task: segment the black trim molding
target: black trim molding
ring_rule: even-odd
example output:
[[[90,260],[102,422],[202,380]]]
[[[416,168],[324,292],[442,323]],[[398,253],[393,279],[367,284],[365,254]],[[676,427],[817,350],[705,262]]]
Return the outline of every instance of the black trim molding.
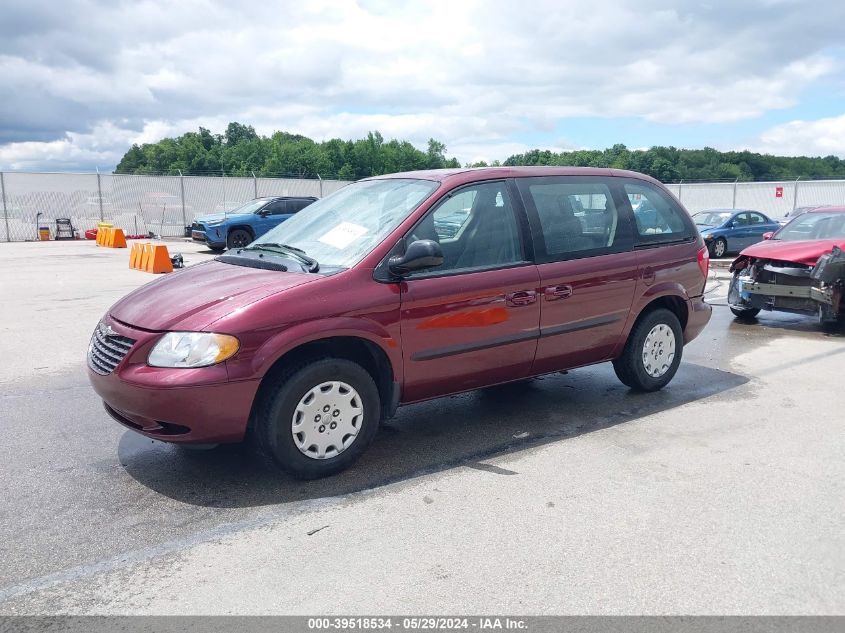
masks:
[[[424,361],[437,359],[502,346],[534,339],[542,338],[599,327],[622,320],[622,312],[608,315],[541,329],[469,343],[429,349],[411,354],[411,361]]]
[[[432,360],[455,355],[521,342],[538,338],[538,330],[533,330],[528,332],[523,332],[518,334],[499,337],[476,342],[456,345],[417,352],[411,355],[411,360],[418,361]]]
[[[546,328],[541,328],[540,333],[540,338],[544,338],[557,335],[584,330],[605,325],[619,321],[622,317],[620,313],[598,317]]]

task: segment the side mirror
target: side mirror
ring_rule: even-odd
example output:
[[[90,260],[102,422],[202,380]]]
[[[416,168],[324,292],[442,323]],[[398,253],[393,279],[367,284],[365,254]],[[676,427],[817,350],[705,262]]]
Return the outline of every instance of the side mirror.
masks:
[[[267,217],[269,214],[270,216],[270,211],[265,209],[264,209],[257,211],[257,215],[258,215],[261,217]]]
[[[769,240],[773,237],[774,233],[774,231],[770,231],[768,232],[764,232],[762,236],[763,240]]]
[[[432,240],[418,240],[413,242],[408,246],[404,255],[397,255],[390,258],[388,262],[388,268],[391,274],[397,276],[401,276],[410,272],[422,269],[441,265],[444,261],[444,257],[439,243]]]

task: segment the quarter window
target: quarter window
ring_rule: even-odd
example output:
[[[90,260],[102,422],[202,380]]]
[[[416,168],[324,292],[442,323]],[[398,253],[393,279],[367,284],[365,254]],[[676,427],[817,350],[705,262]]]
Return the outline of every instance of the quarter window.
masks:
[[[688,240],[694,235],[690,220],[685,212],[664,192],[655,187],[649,185],[629,182],[624,185],[624,189],[632,206],[639,244],[660,243]]]

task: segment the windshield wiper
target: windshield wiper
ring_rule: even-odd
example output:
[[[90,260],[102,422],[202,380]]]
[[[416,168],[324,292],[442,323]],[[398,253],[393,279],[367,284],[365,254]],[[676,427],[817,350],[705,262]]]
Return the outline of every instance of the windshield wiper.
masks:
[[[306,255],[305,251],[293,246],[275,243],[259,243],[238,250],[244,250],[248,251],[255,250],[261,250],[278,253],[290,256],[304,266],[308,272],[318,272],[319,268],[319,263],[314,259]]]

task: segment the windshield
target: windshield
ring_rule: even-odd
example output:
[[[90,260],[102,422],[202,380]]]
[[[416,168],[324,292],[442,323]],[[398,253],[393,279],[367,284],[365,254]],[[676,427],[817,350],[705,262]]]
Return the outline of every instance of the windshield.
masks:
[[[246,214],[253,213],[268,203],[268,199],[257,199],[259,200],[254,200],[232,210],[226,212],[224,213],[231,214]]]
[[[809,212],[801,215],[793,220],[774,235],[772,239],[788,241],[826,239],[838,239],[845,238],[845,213],[817,213]]]
[[[705,211],[696,214],[692,216],[694,221],[697,226],[706,226],[711,227],[720,226],[732,216],[732,212],[725,212]]]
[[[438,187],[438,182],[416,179],[384,179],[353,183],[312,204],[259,238],[255,243],[274,243],[299,249],[323,267],[350,268],[370,252]]]

